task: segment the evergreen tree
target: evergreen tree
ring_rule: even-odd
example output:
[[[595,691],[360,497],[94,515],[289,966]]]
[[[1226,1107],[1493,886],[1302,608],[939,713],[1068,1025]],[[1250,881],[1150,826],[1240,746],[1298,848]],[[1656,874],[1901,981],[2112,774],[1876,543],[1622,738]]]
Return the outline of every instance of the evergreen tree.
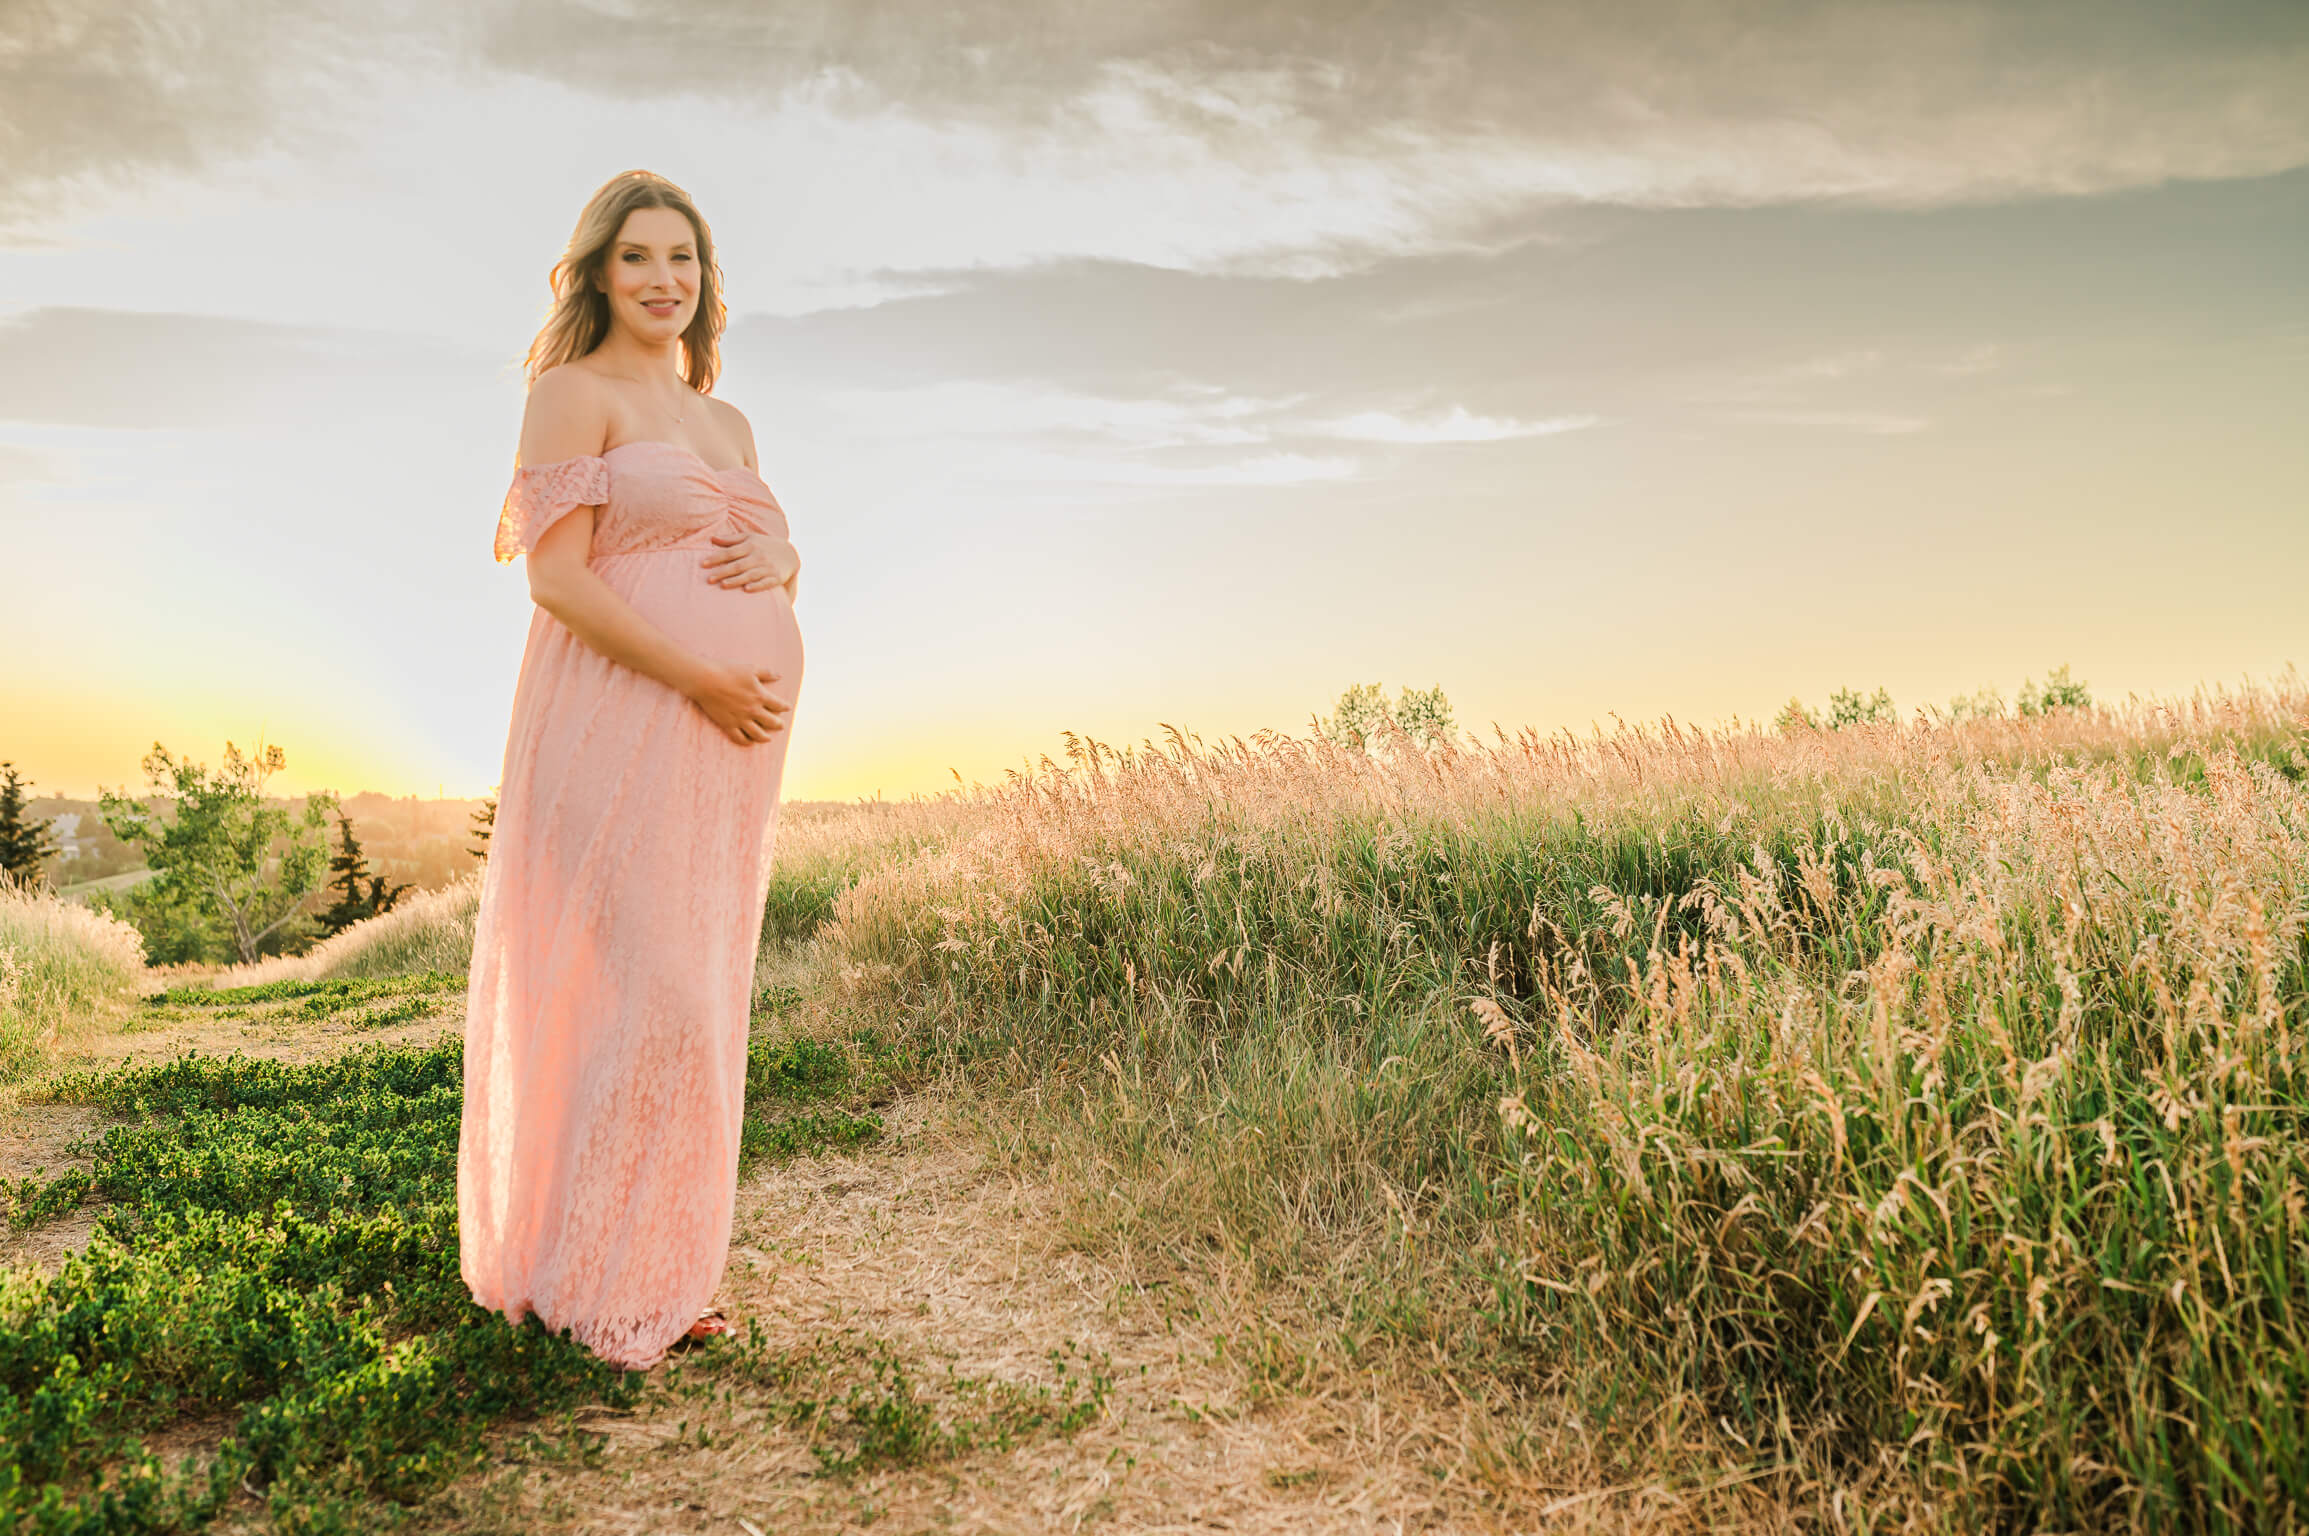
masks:
[[[42,881],[45,863],[58,852],[49,824],[27,813],[26,785],[11,762],[0,762],[0,872],[29,887]]]
[[[406,883],[389,886],[384,876],[371,876],[362,847],[355,835],[348,816],[339,811],[340,845],[329,866],[332,875],[327,886],[339,893],[336,902],[315,917],[327,935],[331,936],[354,924],[390,910],[401,894],[412,887]]]
[[[478,859],[486,859],[497,806],[497,798],[493,795],[484,799],[483,806],[469,817],[470,828],[477,841],[467,850]]]

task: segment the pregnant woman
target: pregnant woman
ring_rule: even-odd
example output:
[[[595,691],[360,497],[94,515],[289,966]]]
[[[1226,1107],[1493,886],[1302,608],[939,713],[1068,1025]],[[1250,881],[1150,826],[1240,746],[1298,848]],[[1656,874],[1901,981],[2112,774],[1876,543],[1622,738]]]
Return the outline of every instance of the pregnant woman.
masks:
[[[646,172],[629,172],[594,194],[552,276],[556,302],[528,357],[530,386],[515,475],[495,533],[498,560],[525,554],[533,612],[517,685],[469,978],[459,1196],[462,1273],[477,1301],[518,1321],[528,1312],[629,1369],[650,1367],[678,1340],[727,1330],[708,1305],[722,1278],[732,1220],[744,1083],[747,1016],[790,716],[804,656],[792,605],[798,566],[781,509],[760,477],[751,429],[739,410],[711,397],[725,312],[709,229],[681,188]]]

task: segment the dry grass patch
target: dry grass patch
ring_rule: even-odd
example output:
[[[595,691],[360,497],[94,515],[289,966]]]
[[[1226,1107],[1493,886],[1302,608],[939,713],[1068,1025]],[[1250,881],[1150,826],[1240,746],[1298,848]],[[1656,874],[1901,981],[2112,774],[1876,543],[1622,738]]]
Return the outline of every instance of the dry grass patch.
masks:
[[[130,925],[44,891],[29,889],[0,872],[0,1084],[38,1070],[57,1045],[116,1015],[133,995],[143,969],[142,941]]]
[[[1563,1428],[1513,1441],[1497,1479],[1552,1484],[1551,1465],[1591,1458],[1590,1487],[1734,1488],[1783,1479],[1794,1502],[1873,1529],[2274,1529],[2309,1511],[2309,688],[2292,675],[2271,687],[2031,717],[1802,731],[1655,729],[1372,753],[1284,737],[1120,751],[1080,742],[1067,764],[947,802],[948,835],[874,867],[838,900],[825,943],[852,1011],[903,1021],[1016,1158],[1071,1191],[1066,1221],[1128,1281],[1269,1320],[1243,1338],[1245,1380],[1287,1402],[1357,1373],[1431,1361],[1478,1406],[1557,1399]]]
[[[499,1472],[456,1489],[426,1513],[426,1529],[468,1532],[719,1532],[954,1531],[1490,1532],[1523,1529],[1549,1505],[1548,1529],[1669,1531],[1786,1526],[1774,1489],[1754,1484],[1608,1487],[1555,1456],[1556,1484],[1534,1483],[1501,1411],[1463,1396],[1445,1376],[1410,1366],[1303,1381],[1294,1392],[1265,1391],[1240,1357],[1260,1303],[1235,1275],[1191,1297],[1129,1284],[1108,1261],[1068,1240],[1066,1194],[1030,1169],[991,1159],[977,1129],[918,1099],[891,1112],[889,1143],[861,1156],[802,1159],[764,1171],[742,1188],[731,1269],[720,1302],[749,1336],[661,1367],[651,1399],[631,1413],[579,1413],[539,1434],[506,1436]],[[859,1405],[897,1424],[878,1455],[860,1457]],[[897,1365],[912,1390],[893,1400],[890,1365]]]

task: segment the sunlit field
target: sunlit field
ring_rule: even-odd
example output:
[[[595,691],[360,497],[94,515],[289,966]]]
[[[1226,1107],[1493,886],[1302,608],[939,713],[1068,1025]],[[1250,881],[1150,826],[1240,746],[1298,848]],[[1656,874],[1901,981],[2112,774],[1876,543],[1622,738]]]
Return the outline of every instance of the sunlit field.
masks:
[[[854,1007],[939,1043],[955,1076],[1002,1095],[990,1117],[1024,1157],[1058,1144],[1085,1233],[1176,1284],[1247,1270],[1277,1322],[1252,1364],[1280,1392],[1315,1389],[1339,1364],[1390,1359],[1559,1407],[1542,1460],[1573,1459],[1599,1479],[1766,1480],[1780,1499],[1873,1527],[2274,1530],[2309,1503],[2309,1144],[2301,1119],[2309,1021],[2309,696],[2295,677],[2265,690],[2017,718],[1777,732],[1660,730],[1370,754],[1286,737],[1117,753],[1085,744],[1068,764],[950,804],[945,838],[875,869],[841,897],[826,937]]]
[[[1310,1400],[1375,1381],[1463,1402],[1461,1455],[1504,1518],[1586,1490],[1658,1489],[1690,1524],[1768,1517],[1849,1530],[2287,1530],[2309,1506],[2309,686],[2291,677],[2247,691],[1957,721],[1508,737],[1425,750],[1400,736],[1364,749],[1299,737],[1076,748],[1032,775],[932,800],[789,811],[761,949],[754,1157],[873,1143],[889,1093],[952,1105],[992,1160],[1062,1188],[1067,1240],[1180,1312],[1219,1318],[1252,1404]],[[411,1046],[301,1078],[212,1065],[43,1080],[27,1092],[143,1117],[110,1134],[93,1173],[14,1190],[19,1227],[97,1205],[97,1247],[7,1292],[8,1369],[10,1422],[50,1436],[11,1509],[85,1501],[126,1462],[117,1437],[233,1404],[253,1428],[207,1475],[134,1472],[193,1524],[226,1496],[216,1466],[274,1481],[283,1518],[426,1497],[468,1469],[485,1424],[606,1391],[574,1357],[469,1330],[442,1255],[455,1056]],[[417,996],[453,1005],[479,886],[470,878],[289,959],[214,977],[223,1007],[417,1012]],[[323,1287],[328,1305],[294,1312],[295,1367],[226,1379],[183,1352],[249,1305],[291,1318],[264,1287]],[[165,1341],[123,1363],[67,1326],[100,1290]],[[220,1110],[245,1101],[359,1196],[344,1211]],[[47,948],[83,942],[89,957],[40,974],[109,977],[105,932],[0,913]],[[150,1262],[262,1275],[231,1298],[162,1287]],[[85,1343],[76,1419],[39,1397],[40,1372]],[[238,1226],[285,1197],[302,1223],[271,1259]],[[357,1393],[404,1370],[423,1434]],[[830,1467],[862,1446],[856,1419],[828,1420]],[[923,1442],[949,1454],[970,1435],[923,1409]],[[198,1010],[199,986],[104,1006]],[[200,1179],[172,1170],[186,1136],[216,1150]],[[1072,1435],[1091,1411],[1072,1399],[1033,1423]],[[299,1108],[343,1096],[347,1142]],[[756,1354],[744,1371],[790,1383],[800,1367]],[[343,1430],[321,1408],[350,1392],[364,1405]],[[179,1396],[156,1413],[139,1370]]]

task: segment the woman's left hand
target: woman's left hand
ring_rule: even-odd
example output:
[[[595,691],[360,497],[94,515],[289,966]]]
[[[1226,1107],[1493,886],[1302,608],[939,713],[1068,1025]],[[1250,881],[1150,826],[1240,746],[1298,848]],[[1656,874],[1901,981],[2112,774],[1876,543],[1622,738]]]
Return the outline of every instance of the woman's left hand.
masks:
[[[730,535],[714,534],[711,541],[721,549],[700,561],[710,572],[708,579],[716,585],[753,592],[794,586],[800,567],[799,553],[789,541],[762,532],[749,532]]]

